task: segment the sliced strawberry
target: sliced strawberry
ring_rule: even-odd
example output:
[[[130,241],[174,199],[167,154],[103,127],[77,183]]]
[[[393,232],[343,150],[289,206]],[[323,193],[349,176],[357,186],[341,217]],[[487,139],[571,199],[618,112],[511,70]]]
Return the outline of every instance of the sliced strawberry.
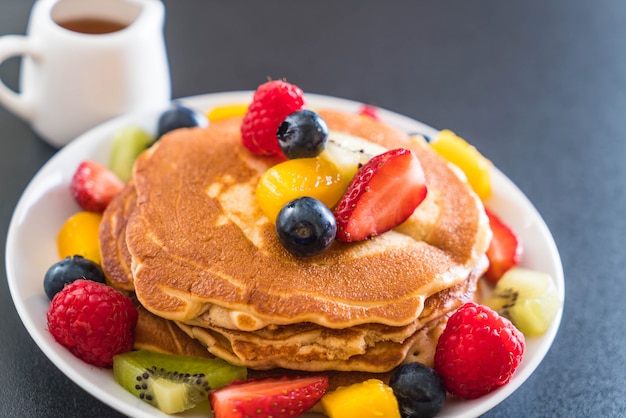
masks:
[[[291,113],[304,108],[305,104],[304,93],[299,87],[281,80],[273,80],[260,85],[256,91],[244,117],[241,128],[242,144],[256,155],[283,155],[278,142],[277,135],[278,128],[283,120]]]
[[[124,184],[109,168],[101,164],[91,160],[85,160],[79,166],[74,174],[70,184],[70,190],[72,195],[81,208],[86,211],[101,213],[106,208],[113,197],[120,192]]]
[[[368,239],[394,228],[406,220],[426,197],[427,189],[424,173],[417,157],[409,150],[400,148],[386,152],[374,157],[359,169],[334,211],[337,224],[337,240],[344,242],[350,242]]]
[[[372,105],[364,104],[360,109],[358,113],[359,115],[364,116],[371,117],[372,119],[379,120],[378,109]]]
[[[493,284],[496,284],[503,274],[511,268],[518,265],[521,259],[523,251],[522,243],[510,227],[503,222],[499,217],[486,208],[493,237],[486,253],[490,263],[489,267],[485,274],[485,278]]]
[[[328,378],[324,376],[310,376],[308,377],[293,377],[271,378],[232,384],[220,389],[210,392],[209,399],[215,418],[237,418],[250,417],[267,418],[271,417],[276,418],[298,417],[315,405],[328,390]]]

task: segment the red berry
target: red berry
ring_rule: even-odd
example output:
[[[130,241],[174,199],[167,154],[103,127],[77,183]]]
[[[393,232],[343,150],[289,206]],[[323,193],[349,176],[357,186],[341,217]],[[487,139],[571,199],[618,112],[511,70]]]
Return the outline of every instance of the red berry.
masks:
[[[283,155],[277,139],[277,131],[282,121],[292,113],[305,107],[304,93],[299,87],[281,80],[274,80],[260,85],[256,91],[242,123],[241,132],[243,145],[256,155]]]
[[[100,367],[112,367],[113,356],[129,351],[133,348],[134,336],[134,331],[138,318],[138,313],[130,300],[120,292],[106,285],[88,280],[80,279],[64,287],[53,299],[47,313],[48,329],[57,342],[69,349],[75,356],[90,364]]]
[[[86,211],[95,212],[100,213],[104,211],[114,196],[120,192],[124,185],[122,181],[107,167],[94,161],[86,160],[81,163],[74,174],[70,184],[70,190],[72,195],[81,208]]]
[[[507,225],[491,211],[486,209],[491,229],[493,233],[493,237],[486,253],[490,263],[488,270],[485,273],[485,278],[490,282],[495,285],[504,274],[508,270],[518,265],[521,259],[523,251],[521,242],[511,228]]]
[[[344,242],[350,242],[368,239],[394,228],[407,219],[424,199],[427,193],[427,188],[424,173],[417,157],[409,150],[400,148],[386,152],[374,157],[358,170],[334,211],[337,223],[337,240]]]
[[[483,396],[508,382],[522,360],[525,347],[524,335],[507,319],[502,317],[488,307],[471,302],[462,305],[449,319],[446,328],[440,337],[436,348],[434,368],[444,380],[448,392],[462,398],[473,399]]]
[[[362,116],[366,116],[371,118],[375,120],[380,120],[378,113],[378,108],[375,107],[371,105],[364,104],[360,109],[359,108],[358,114]]]
[[[235,383],[210,393],[209,398],[215,418],[241,418],[251,416],[262,418],[284,418],[300,416],[315,405],[328,390],[328,380],[326,376],[309,376],[307,377],[294,377],[268,378],[240,383]]]

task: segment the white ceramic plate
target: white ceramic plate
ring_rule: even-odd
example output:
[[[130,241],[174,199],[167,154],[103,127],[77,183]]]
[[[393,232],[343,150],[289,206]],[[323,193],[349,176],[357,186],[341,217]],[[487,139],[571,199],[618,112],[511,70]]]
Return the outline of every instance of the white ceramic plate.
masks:
[[[39,347],[62,372],[91,395],[124,414],[135,417],[167,416],[131,395],[114,382],[111,371],[94,367],[79,360],[54,340],[47,330],[45,316],[49,302],[43,291],[43,277],[48,267],[57,261],[56,235],[64,221],[79,209],[70,196],[68,185],[75,169],[83,159],[90,158],[104,163],[108,161],[111,137],[116,130],[130,124],[138,125],[150,132],[155,133],[159,110],[149,114],[123,116],[106,123],[86,133],[65,147],[46,163],[32,180],[21,197],[10,223],[6,246],[6,267],[9,286],[13,300],[23,323]],[[552,237],[542,218],[526,197],[504,174],[494,168],[492,179],[494,195],[485,203],[513,227],[526,245],[522,266],[546,272],[552,275],[562,298],[564,294],[563,273],[559,255]],[[466,401],[449,399],[439,416],[474,417],[486,412],[502,401],[519,387],[539,365],[551,345],[557,331],[562,314],[561,310],[547,333],[543,337],[527,339],[527,350],[523,361],[509,384],[478,400]],[[220,104],[249,102],[252,92],[229,92],[191,97],[181,100],[188,106],[204,111]],[[379,114],[382,119],[410,133],[422,133],[433,138],[437,130],[406,117],[381,109]],[[349,111],[358,111],[362,104],[347,100],[311,94],[306,94],[310,107],[326,107]],[[178,415],[187,417],[208,416],[206,409],[186,412]]]

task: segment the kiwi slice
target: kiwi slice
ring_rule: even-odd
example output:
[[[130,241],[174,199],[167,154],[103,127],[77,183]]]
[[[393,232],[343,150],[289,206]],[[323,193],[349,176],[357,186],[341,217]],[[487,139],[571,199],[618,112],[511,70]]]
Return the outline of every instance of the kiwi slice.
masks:
[[[508,318],[525,336],[539,336],[546,332],[562,304],[556,287],[550,275],[542,272],[521,268],[513,268],[506,272],[499,280],[494,290],[482,303]]]
[[[379,145],[345,133],[334,131],[330,131],[326,147],[319,157],[333,163],[344,178],[349,182],[354,176],[359,168],[376,155],[384,153],[387,149]]]
[[[136,126],[131,125],[122,128],[114,133],[108,167],[123,181],[127,181],[132,175],[132,171],[133,165],[137,157],[154,142],[154,138],[142,129]]]
[[[194,407],[199,403],[207,400],[209,390],[220,388],[235,380],[246,380],[247,372],[246,368],[232,365],[220,359],[193,357],[163,354],[145,350],[138,350],[115,356],[113,360],[114,379],[129,392],[148,403],[169,414],[180,412]]]

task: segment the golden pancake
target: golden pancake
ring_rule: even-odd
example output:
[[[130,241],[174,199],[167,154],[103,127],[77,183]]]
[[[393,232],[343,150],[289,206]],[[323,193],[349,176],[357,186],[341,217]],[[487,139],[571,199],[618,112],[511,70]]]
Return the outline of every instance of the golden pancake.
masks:
[[[156,316],[152,314],[140,305],[138,305],[138,322],[135,329],[134,346],[135,349],[144,349],[167,354],[183,355],[199,357],[213,357],[198,340],[190,338],[175,323]]]
[[[371,240],[350,244],[335,243],[325,254],[305,259],[293,258],[278,242],[273,227],[256,203],[255,188],[261,174],[280,160],[251,155],[241,144],[239,132],[241,117],[212,124],[208,129],[182,129],[168,134],[137,160],[132,180],[104,213],[100,235],[104,269],[111,285],[128,290],[135,290],[145,319],[138,345],[168,352],[184,350],[190,336],[202,342],[211,353],[230,362],[258,369],[284,368],[309,371],[330,370],[385,372],[407,360],[431,364],[434,347],[449,313],[474,296],[477,279],[485,269],[484,256],[491,234],[482,204],[457,171],[431,152],[425,142],[369,118],[333,111],[318,111],[332,130],[361,137],[389,148],[405,147],[413,150],[423,166],[428,186],[428,197],[404,224]],[[174,320],[184,333],[174,327]]]
[[[405,327],[392,327],[381,324],[364,324],[342,329],[331,329],[308,323],[293,324],[284,326],[269,326],[255,332],[236,331],[213,326],[208,319],[200,325],[177,323],[187,334],[202,341],[211,353],[232,363],[260,370],[280,367],[284,368],[311,371],[339,370],[344,371],[359,370],[377,373],[385,372],[406,361],[415,361],[432,366],[435,346],[447,320],[447,315],[464,303],[474,299],[477,281],[487,263],[482,263],[467,280],[428,298],[422,317]]]
[[[133,279],[131,269],[131,257],[126,244],[126,229],[127,219],[129,215],[135,207],[136,197],[134,186],[131,180],[112,200],[104,211],[100,227],[99,237],[102,262],[102,266],[107,278],[107,283],[112,286],[117,288],[130,291],[134,290]]]
[[[205,129],[182,129],[167,135],[136,161],[134,174],[137,202],[126,229],[126,241],[131,254],[135,290],[140,303],[152,312],[167,319],[187,322],[215,307],[228,313],[220,325],[246,331],[259,329],[271,324],[282,325],[309,322],[330,328],[345,328],[370,322],[403,327],[418,318],[428,297],[465,280],[487,248],[491,233],[482,205],[464,181],[422,142],[412,140],[401,132],[370,119],[337,112],[320,112],[331,129],[360,135],[390,148],[395,145],[411,148],[419,158],[426,174],[429,191],[427,199],[403,227],[367,241],[348,245],[336,243],[324,254],[304,260],[294,258],[278,243],[273,225],[260,210],[255,197],[255,188],[261,174],[277,161],[252,155],[241,144],[238,117]]]

